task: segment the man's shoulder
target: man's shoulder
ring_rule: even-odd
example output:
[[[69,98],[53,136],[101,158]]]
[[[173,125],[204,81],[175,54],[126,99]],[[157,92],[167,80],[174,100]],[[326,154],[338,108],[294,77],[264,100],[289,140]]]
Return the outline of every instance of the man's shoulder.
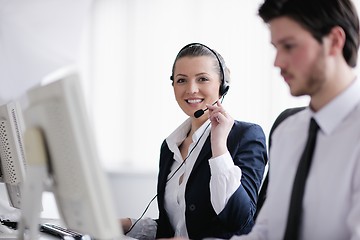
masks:
[[[274,122],[271,128],[269,135],[269,148],[271,145],[271,138],[274,131],[280,124],[281,123],[286,119],[291,116],[307,108],[304,106],[300,107],[298,107],[290,108],[286,109],[280,113]]]
[[[281,112],[274,122],[270,131],[270,135],[277,127],[277,126],[287,118],[290,116],[295,114],[305,109],[306,107],[302,106],[304,107],[298,107],[285,109],[283,112]]]

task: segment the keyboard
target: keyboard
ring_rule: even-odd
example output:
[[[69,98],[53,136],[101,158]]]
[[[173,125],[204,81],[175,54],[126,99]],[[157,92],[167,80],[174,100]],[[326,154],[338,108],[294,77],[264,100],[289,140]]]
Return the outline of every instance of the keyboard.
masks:
[[[91,238],[87,235],[82,234],[72,230],[62,227],[58,225],[47,223],[42,223],[44,224],[40,224],[40,231],[44,233],[50,234],[54,236],[56,236],[62,239],[66,239],[85,240],[90,240]]]
[[[17,221],[12,221],[8,219],[0,219],[1,226],[2,225],[3,225],[11,229],[16,230],[17,228]]]

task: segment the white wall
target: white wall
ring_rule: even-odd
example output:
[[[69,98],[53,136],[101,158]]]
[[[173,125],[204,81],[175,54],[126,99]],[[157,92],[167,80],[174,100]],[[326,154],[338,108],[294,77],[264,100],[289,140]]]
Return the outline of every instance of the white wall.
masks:
[[[149,203],[151,199],[155,197],[156,193],[156,179],[157,175],[153,173],[132,173],[125,172],[121,173],[112,173],[108,174],[111,188],[113,189],[112,193],[115,201],[115,206],[118,217],[131,217],[136,219],[140,217]],[[156,198],[150,205],[144,216],[147,217],[158,218],[157,202]]]

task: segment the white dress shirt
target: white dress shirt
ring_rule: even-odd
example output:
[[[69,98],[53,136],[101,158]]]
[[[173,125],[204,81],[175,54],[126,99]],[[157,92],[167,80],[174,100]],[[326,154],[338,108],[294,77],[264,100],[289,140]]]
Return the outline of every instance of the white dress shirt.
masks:
[[[165,208],[169,215],[170,222],[174,228],[176,236],[188,237],[185,219],[185,190],[188,178],[199,154],[210,132],[211,126],[209,119],[193,134],[192,138],[193,142],[189,145],[188,154],[185,162],[183,165],[167,183],[165,193]],[[235,166],[229,152],[227,153],[215,158],[209,159],[210,169],[211,173],[210,186],[211,202],[216,213],[220,213],[224,208],[228,200],[240,185],[241,171],[239,167]],[[177,128],[166,140],[170,150],[174,153],[174,163],[171,168],[168,180],[179,167],[184,162],[180,152],[179,147],[180,145],[186,137],[191,127],[191,120],[187,119],[184,123]],[[183,174],[183,178],[181,184],[179,184],[179,179]]]
[[[314,117],[320,127],[317,137],[317,141],[310,171],[308,176],[304,195],[302,225],[300,229],[300,240],[343,240],[347,239],[360,240],[360,80],[356,80],[348,88],[320,110],[315,113],[308,108],[286,119],[274,132],[272,138],[272,145],[270,151],[270,170],[268,192],[268,196],[251,233],[247,236],[233,237],[232,240],[249,239],[257,239],[282,240],[285,230],[292,187],[298,164],[307,139],[309,125],[311,117]]]

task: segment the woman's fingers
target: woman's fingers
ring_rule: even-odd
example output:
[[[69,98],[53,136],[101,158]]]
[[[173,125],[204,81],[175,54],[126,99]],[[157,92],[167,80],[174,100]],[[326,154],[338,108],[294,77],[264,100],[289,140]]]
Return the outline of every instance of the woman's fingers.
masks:
[[[214,105],[207,105],[207,106],[209,110],[210,115],[210,119],[211,121],[216,120],[218,122],[219,122],[223,119],[229,118],[230,116],[223,107],[221,103],[220,102],[216,102],[218,103]]]

